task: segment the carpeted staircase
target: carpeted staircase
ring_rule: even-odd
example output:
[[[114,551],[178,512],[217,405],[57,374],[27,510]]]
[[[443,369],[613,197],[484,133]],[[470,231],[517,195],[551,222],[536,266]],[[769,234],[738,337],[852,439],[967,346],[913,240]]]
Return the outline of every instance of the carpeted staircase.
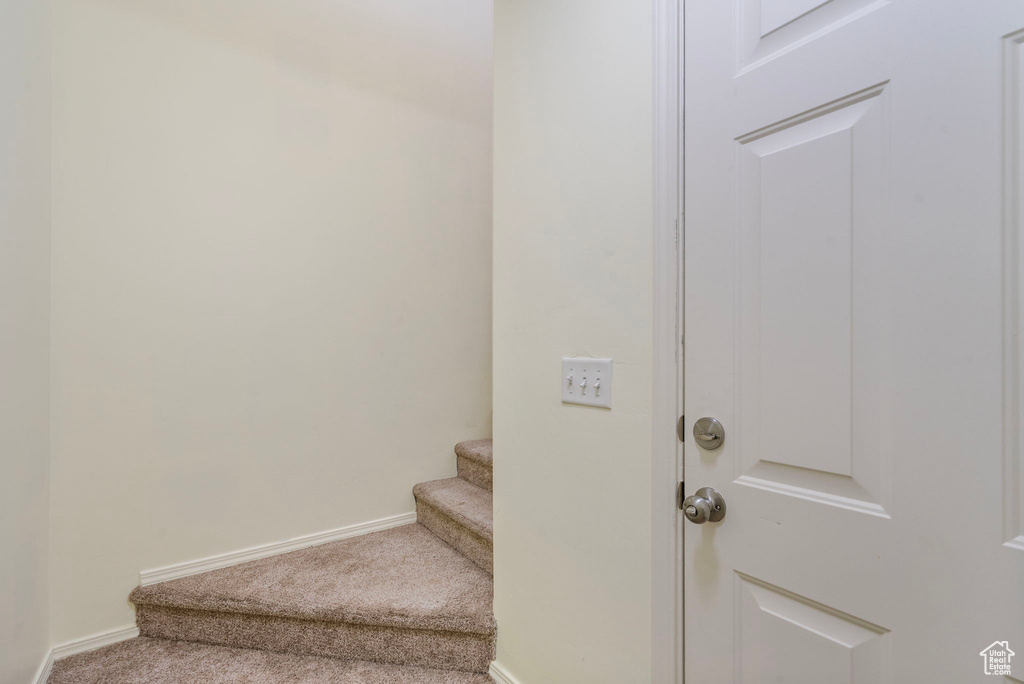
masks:
[[[492,445],[490,439],[457,444],[458,477],[419,484],[414,487],[418,523],[412,524],[136,589],[129,596],[135,605],[141,637],[56,662],[49,684],[311,683],[338,684],[490,684],[486,672],[495,652],[496,627],[492,610]]]

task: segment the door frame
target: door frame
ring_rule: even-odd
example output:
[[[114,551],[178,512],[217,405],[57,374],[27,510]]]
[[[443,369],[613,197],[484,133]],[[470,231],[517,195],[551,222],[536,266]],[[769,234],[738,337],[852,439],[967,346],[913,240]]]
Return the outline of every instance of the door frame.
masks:
[[[652,684],[679,684],[683,682],[683,566],[682,519],[676,501],[676,490],[683,477],[683,446],[677,431],[683,411],[683,186],[683,0],[653,0],[653,217],[653,284],[652,469],[652,649]]]

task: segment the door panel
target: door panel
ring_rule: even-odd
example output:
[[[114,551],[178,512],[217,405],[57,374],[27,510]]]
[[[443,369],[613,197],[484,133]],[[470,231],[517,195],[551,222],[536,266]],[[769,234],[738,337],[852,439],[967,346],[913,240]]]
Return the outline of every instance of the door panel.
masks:
[[[888,111],[884,84],[738,138],[738,275],[739,355],[734,364],[741,389],[736,424],[743,467],[738,482],[810,500],[886,516],[881,494],[886,490],[884,462],[873,439],[878,395],[884,386],[877,347],[884,331],[877,310],[884,301],[884,275],[872,261],[872,256],[885,250],[885,124]]]
[[[774,0],[736,0],[735,40],[737,48],[736,69],[740,73],[758,66],[764,62],[823,36],[889,3],[888,0]]]
[[[685,443],[686,488],[715,487],[728,503],[724,522],[685,526],[686,674],[690,682],[985,682],[979,651],[997,639],[1024,648],[1024,533],[1020,363],[1022,306],[1020,225],[1023,3],[1007,0],[966,3],[949,0],[687,0],[685,7],[685,317],[687,430],[703,415],[721,419],[727,434],[723,447],[710,451]]]
[[[886,666],[887,630],[854,617],[834,611],[825,606],[737,573],[738,613],[737,624],[738,642],[742,645],[738,680],[746,684],[765,682],[785,682],[789,684],[820,684],[824,682],[866,684],[879,682]]]

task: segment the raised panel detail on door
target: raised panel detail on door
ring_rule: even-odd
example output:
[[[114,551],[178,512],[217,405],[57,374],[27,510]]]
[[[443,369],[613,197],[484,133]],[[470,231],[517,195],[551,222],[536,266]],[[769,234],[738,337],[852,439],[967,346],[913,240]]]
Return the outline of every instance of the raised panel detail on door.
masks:
[[[889,3],[889,0],[735,0],[737,21],[737,71],[743,72],[841,27]]]
[[[765,684],[779,682],[790,684],[868,684],[889,682],[888,630],[746,575],[736,573],[736,616],[737,643],[741,644],[737,680],[743,684]]]
[[[776,0],[760,0],[759,4],[760,12],[760,35],[763,37],[783,26],[835,0],[795,0],[791,2],[780,2]]]
[[[1024,488],[1024,468],[1021,451],[1024,444],[1024,419],[1024,388],[1020,381],[1021,364],[1024,359],[1024,337],[1021,329],[1024,318],[1024,284],[1021,277],[1021,266],[1024,261],[1024,246],[1021,239],[1022,214],[1020,205],[1024,178],[1021,167],[1024,123],[1024,49],[1024,29],[1007,37],[1004,43],[1004,93],[1005,97],[1004,148],[1004,288],[1004,418],[1003,434],[1004,464],[1004,537],[1008,546],[1024,550],[1024,506],[1021,499]]]
[[[885,517],[884,457],[869,425],[877,415],[879,392],[884,392],[883,369],[875,364],[876,350],[883,342],[878,333],[884,294],[878,283],[885,245],[886,102],[885,85],[880,85],[739,138],[739,290],[737,318],[742,334],[737,348],[741,404],[739,425],[740,483]]]

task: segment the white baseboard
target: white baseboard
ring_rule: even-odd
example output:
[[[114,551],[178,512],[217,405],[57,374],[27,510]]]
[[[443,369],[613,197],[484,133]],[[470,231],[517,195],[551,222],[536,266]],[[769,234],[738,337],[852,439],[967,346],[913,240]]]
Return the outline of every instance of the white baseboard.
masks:
[[[34,680],[35,684],[45,684],[50,674],[53,664],[57,661],[70,656],[90,651],[116,643],[137,637],[139,633],[139,628],[134,625],[122,628],[72,641],[52,648],[40,668]]]
[[[520,684],[520,682],[505,669],[501,664],[496,661],[491,663],[489,670],[489,675],[494,679],[497,684]]]
[[[235,565],[246,562],[294,551],[313,546],[357,536],[416,522],[415,511],[373,521],[304,536],[192,561],[146,570],[140,571],[140,585],[145,586]]]
[[[53,649],[50,649],[43,661],[33,680],[33,684],[45,684],[47,681],[50,675],[54,661],[54,656]]]

